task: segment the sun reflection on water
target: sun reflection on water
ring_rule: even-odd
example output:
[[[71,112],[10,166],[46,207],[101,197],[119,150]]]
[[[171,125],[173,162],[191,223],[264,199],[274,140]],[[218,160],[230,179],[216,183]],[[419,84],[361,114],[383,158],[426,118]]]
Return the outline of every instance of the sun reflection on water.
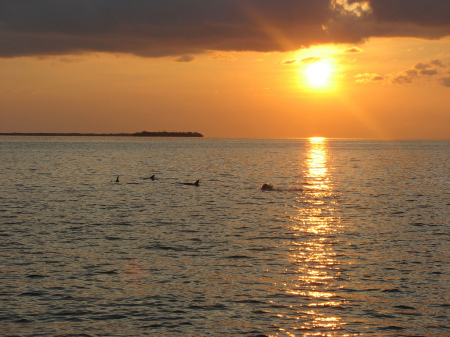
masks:
[[[328,154],[326,142],[325,138],[314,137],[309,139],[310,143],[310,148],[308,152],[306,162],[307,168],[306,177],[308,186],[314,197],[326,196],[327,193],[330,193],[329,180],[327,162],[327,158]],[[324,203],[314,199],[310,202],[317,202]]]
[[[340,227],[339,220],[335,214],[335,196],[330,179],[329,169],[327,164],[328,156],[327,142],[325,138],[310,138],[304,173],[304,192],[296,197],[298,206],[291,218],[291,225],[296,239],[286,243],[289,249],[289,262],[293,269],[289,271],[291,278],[284,283],[286,294],[298,297],[297,308],[298,324],[291,332],[286,326],[281,330],[290,335],[296,335],[295,330],[305,331],[303,336],[346,336],[337,333],[345,324],[336,310],[344,304],[345,300],[337,295],[336,291],[338,290],[336,283],[340,276],[341,270],[333,247],[337,241],[336,234]]]

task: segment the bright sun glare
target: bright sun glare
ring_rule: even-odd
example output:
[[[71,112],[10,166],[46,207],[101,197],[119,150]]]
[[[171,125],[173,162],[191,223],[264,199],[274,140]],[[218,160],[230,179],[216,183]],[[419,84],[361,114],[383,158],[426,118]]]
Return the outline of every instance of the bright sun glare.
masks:
[[[313,63],[306,68],[305,71],[306,76],[310,84],[317,87],[325,86],[328,82],[332,70],[330,65],[327,63],[322,61],[320,62]]]
[[[324,142],[326,138],[324,137],[311,137],[309,138],[310,142],[315,143],[319,143]]]

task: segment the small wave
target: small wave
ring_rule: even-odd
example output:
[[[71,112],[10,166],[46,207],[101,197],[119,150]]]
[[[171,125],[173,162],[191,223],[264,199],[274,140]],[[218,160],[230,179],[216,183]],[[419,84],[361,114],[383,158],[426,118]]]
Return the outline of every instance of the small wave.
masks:
[[[86,310],[62,310],[64,311],[57,312],[52,315],[59,316],[69,317],[76,316],[76,317],[81,316],[92,315],[93,313],[92,311]]]
[[[45,293],[41,291],[31,291],[29,292],[25,292],[20,294],[19,296],[43,296]]]
[[[235,300],[231,302],[237,303],[254,304],[261,304],[265,302],[263,302],[258,300],[252,299],[247,299],[243,300]],[[275,305],[270,305],[273,306]],[[283,305],[282,307],[284,307]]]
[[[46,276],[38,274],[31,274],[26,276],[29,278],[31,278],[35,279],[40,278],[45,278]]]
[[[189,309],[202,310],[226,310],[227,308],[227,306],[223,304],[217,303],[219,304],[207,305],[191,305],[188,307]]]
[[[111,270],[107,271],[99,271],[98,274],[105,274],[107,275],[118,274],[118,271],[116,270]]]
[[[377,329],[382,330],[403,330],[406,328],[395,326],[388,326],[386,327],[380,327]]]
[[[119,240],[123,240],[123,238],[116,237],[110,236],[106,236],[105,239],[111,241]]]
[[[102,320],[100,321],[107,320],[112,320],[123,319],[128,318],[128,316],[119,314],[111,314],[107,315],[104,315],[96,317],[94,317],[91,319],[98,320]]]
[[[231,256],[227,256],[224,258],[231,259],[251,259],[252,257],[245,255],[229,255]]]
[[[393,307],[399,309],[411,310],[415,310],[416,308],[410,306],[402,305],[397,305]]]
[[[416,223],[412,223],[409,225],[416,226],[424,226],[427,224],[419,222],[414,222]]]
[[[394,293],[398,293],[403,292],[399,289],[397,288],[393,288],[391,289],[385,289],[381,291],[383,292]]]
[[[158,250],[175,251],[186,251],[190,250],[188,247],[184,246],[169,246],[157,244],[156,245],[148,246],[143,248],[150,250]]]

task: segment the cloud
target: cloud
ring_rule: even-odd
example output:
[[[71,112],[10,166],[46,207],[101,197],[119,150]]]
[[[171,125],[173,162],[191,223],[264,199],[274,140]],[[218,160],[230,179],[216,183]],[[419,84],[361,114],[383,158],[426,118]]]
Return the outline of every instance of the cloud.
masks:
[[[293,50],[314,44],[328,42],[329,38],[322,28],[332,15],[328,0],[245,0],[172,0],[168,1],[156,0],[152,1],[136,0],[80,0],[10,1],[0,0],[0,57],[70,54],[89,52],[129,53],[145,57],[192,55],[209,51],[260,51],[264,52]]]
[[[360,48],[356,47],[351,47],[353,48],[349,48],[343,51],[345,53],[360,53],[364,51]]]
[[[429,64],[425,64],[421,62],[417,64],[416,64],[414,68],[420,70],[426,69],[431,67],[431,65]]]
[[[320,57],[317,57],[314,56],[310,57],[306,57],[301,59],[300,62],[303,63],[314,63],[318,62],[324,58]]]
[[[315,63],[320,61],[324,58],[323,57],[311,56],[307,57],[305,57],[299,60],[300,59],[292,59],[283,61],[282,64],[292,64],[300,62],[300,63],[307,64]]]
[[[235,61],[238,59],[230,53],[216,52],[214,52],[210,57],[213,59],[217,60],[226,61]]]
[[[78,63],[83,61],[83,59],[79,57],[67,56],[61,56],[59,60],[60,62],[69,63]]]
[[[371,37],[384,36],[388,37],[405,36],[433,39],[450,35],[450,0],[414,0],[276,0],[172,0],[168,1],[120,0],[44,0],[17,1],[0,0],[0,57],[79,54],[89,52],[128,53],[148,57],[193,55],[210,51],[291,51],[322,43],[355,43]]]
[[[438,72],[437,66],[439,68],[443,68],[447,67],[441,62],[443,61],[439,60],[435,59],[436,60],[432,60],[428,63],[425,63],[421,62],[415,65],[414,67],[416,70],[420,70],[420,74],[422,75],[429,76],[433,76],[439,73]]]
[[[367,73],[363,74],[359,74],[355,76],[356,80],[354,81],[357,83],[363,83],[365,84],[375,82],[379,82],[384,80],[385,78],[382,76],[376,73]]]
[[[423,69],[425,70],[421,70],[420,73],[421,75],[430,76],[436,75],[439,72],[435,69]]]
[[[399,75],[396,75],[392,80],[393,83],[398,84],[409,84],[411,83],[417,78],[418,74],[417,70],[411,69],[412,70],[408,70]]]
[[[334,10],[334,15],[326,26],[326,30],[335,41],[354,42],[363,41],[372,37],[412,37],[428,39],[435,39],[450,35],[450,1],[444,0],[331,0],[332,6]]]
[[[442,61],[435,59],[437,60],[434,60],[430,61],[430,64],[434,65],[439,67],[446,68],[446,65],[443,64]]]
[[[188,63],[193,62],[195,61],[195,57],[191,55],[184,55],[182,56],[181,56],[175,59],[175,62]]]
[[[444,77],[440,79],[441,84],[446,87],[450,87],[450,77]]]
[[[442,72],[442,68],[448,67],[440,60],[435,59],[428,62],[422,62],[418,63],[411,69],[406,70],[398,73],[392,74],[380,75],[375,73],[371,73],[359,74],[355,76],[355,82],[365,84],[378,82],[379,83],[390,83],[400,85],[411,84],[417,81],[432,77]],[[445,86],[449,86],[448,83],[448,77],[444,77],[439,79],[439,83]]]
[[[288,64],[286,65],[297,63],[298,61],[298,59],[289,59],[291,60],[286,60],[281,63],[284,64]]]
[[[434,76],[438,74],[440,68],[446,68],[446,65],[440,60],[435,59],[428,62],[421,62],[416,64],[413,69],[407,70],[400,74],[393,76],[392,82],[396,84],[409,84],[422,77],[427,76]]]
[[[371,0],[370,5],[373,12],[373,16],[382,23],[395,23],[399,25],[406,24],[412,24],[424,28],[437,27],[449,27],[450,23],[449,19],[450,7],[450,2],[447,0]]]

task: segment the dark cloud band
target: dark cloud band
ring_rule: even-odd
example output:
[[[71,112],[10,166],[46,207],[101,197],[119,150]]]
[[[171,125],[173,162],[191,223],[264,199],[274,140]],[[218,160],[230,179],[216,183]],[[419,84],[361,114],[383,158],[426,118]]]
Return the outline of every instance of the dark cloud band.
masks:
[[[374,36],[415,36],[427,38],[439,38],[450,34],[450,0],[382,0],[362,1],[326,0],[156,0],[149,1],[138,0],[0,0],[0,57],[11,57],[29,55],[45,55],[90,52],[120,52],[152,57],[173,55],[177,56],[200,53],[208,50],[231,51],[282,51],[293,50],[315,44],[331,42],[355,42]],[[366,9],[365,13],[354,8]]]

